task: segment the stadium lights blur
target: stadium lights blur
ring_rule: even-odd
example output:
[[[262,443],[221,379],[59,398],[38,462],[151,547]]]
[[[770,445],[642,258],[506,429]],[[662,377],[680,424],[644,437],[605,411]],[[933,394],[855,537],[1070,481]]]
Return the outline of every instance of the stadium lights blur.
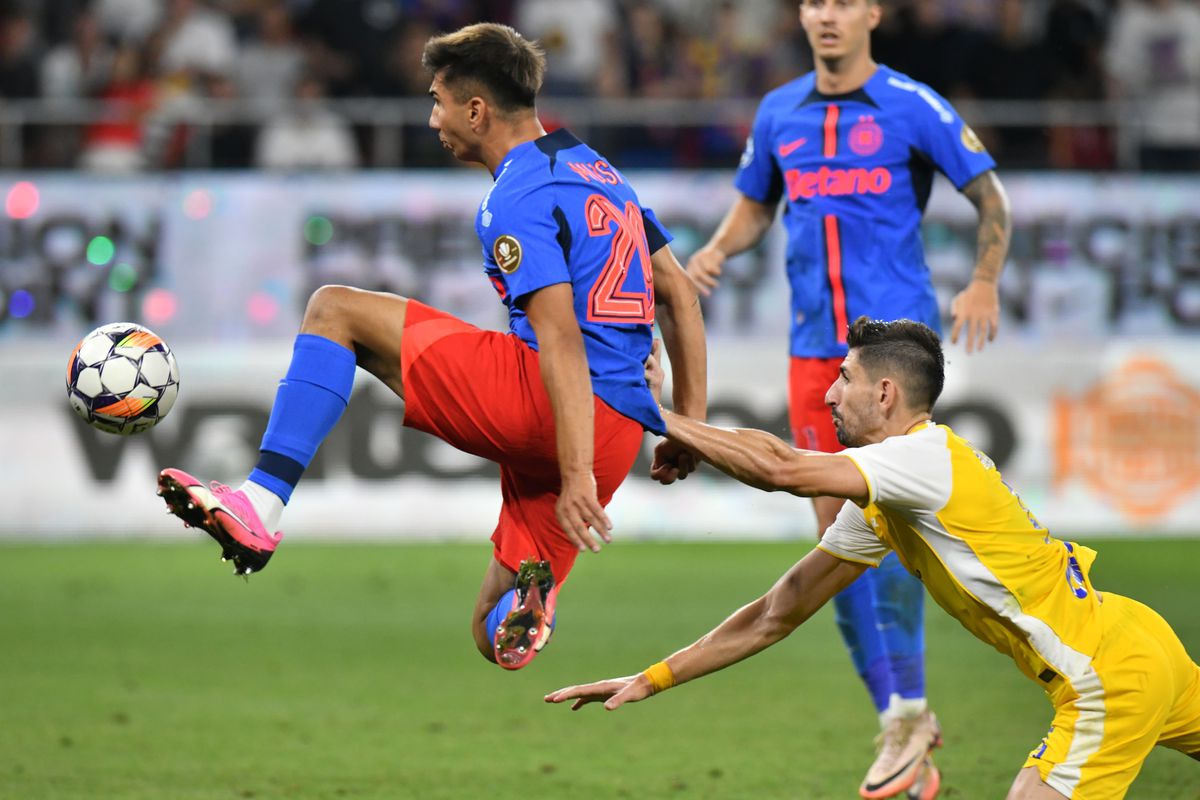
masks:
[[[153,326],[159,326],[171,320],[174,316],[178,308],[178,303],[174,293],[165,289],[157,288],[148,292],[143,300],[142,307],[142,314],[147,323]]]
[[[6,197],[5,209],[8,216],[14,219],[27,219],[35,214],[40,204],[40,194],[35,184],[22,180],[11,187]]]

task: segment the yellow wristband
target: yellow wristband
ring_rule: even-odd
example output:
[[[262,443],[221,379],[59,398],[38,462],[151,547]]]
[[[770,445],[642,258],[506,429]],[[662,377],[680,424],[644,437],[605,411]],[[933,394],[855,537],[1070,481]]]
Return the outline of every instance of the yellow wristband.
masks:
[[[674,674],[668,664],[664,661],[660,661],[643,671],[643,675],[647,677],[653,689],[654,694],[664,691],[674,686],[676,682]]]

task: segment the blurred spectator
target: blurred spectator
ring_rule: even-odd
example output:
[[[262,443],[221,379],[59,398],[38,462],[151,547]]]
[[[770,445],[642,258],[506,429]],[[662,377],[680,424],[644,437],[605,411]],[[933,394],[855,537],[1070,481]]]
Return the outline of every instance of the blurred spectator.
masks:
[[[33,19],[25,9],[15,6],[0,9],[0,97],[11,98],[30,98],[38,96],[40,80],[40,56]]]
[[[155,107],[156,89],[143,67],[143,57],[138,49],[128,46],[117,51],[114,60],[111,80],[99,96],[105,101],[104,119],[88,127],[85,133],[79,165],[85,169],[109,172],[126,172],[141,169],[145,164],[143,119]]]
[[[304,70],[304,55],[293,34],[292,23],[283,2],[273,2],[260,9],[257,15],[258,39],[245,44],[238,59],[236,73],[240,95],[261,103],[266,102],[274,109],[289,96],[293,87],[297,84]]]
[[[96,98],[110,81],[114,55],[113,50],[103,38],[96,17],[86,9],[75,15],[70,39],[54,47],[42,60],[40,80],[41,95],[48,100],[61,104],[61,108],[72,108],[78,100]],[[36,131],[35,152],[30,154],[34,166],[56,166],[73,162],[80,149],[83,126],[66,124],[62,125],[48,125]]]
[[[224,74],[233,68],[237,57],[237,47],[234,29],[228,17],[204,7],[196,0],[165,0],[167,10],[160,33],[163,37],[163,48],[159,65],[165,74],[186,73],[193,76]]]
[[[1114,19],[1106,59],[1116,94],[1134,100],[1139,108],[1135,112],[1142,125],[1141,167],[1152,170],[1200,169],[1200,10],[1195,5],[1174,0],[1140,0],[1121,6]]]
[[[712,23],[707,30],[690,38],[686,49],[688,62],[694,67],[697,73],[699,96],[708,98],[737,96],[743,94],[759,95],[774,87],[766,85],[767,63],[762,47],[766,42],[743,37],[741,20],[749,13],[741,3],[726,0],[713,10]]]
[[[123,43],[132,43],[144,41],[158,28],[162,13],[162,0],[96,0],[95,11],[103,31],[117,41]]]
[[[786,18],[797,19],[799,3],[791,0],[694,0],[655,0],[656,4],[688,31],[703,37],[721,37],[736,42],[739,49],[763,53],[771,43],[775,43],[778,31],[776,27],[781,9],[785,10]],[[730,16],[724,12],[730,6],[735,13]],[[789,30],[795,26],[789,25],[784,30]]]
[[[381,67],[388,44],[402,21],[402,5],[416,5],[412,0],[310,0],[306,9],[298,16],[297,29],[305,41],[307,66],[325,85],[329,94],[335,97],[350,97],[368,94],[372,77]]]
[[[617,34],[617,20],[613,2],[606,0],[518,0],[514,11],[516,29],[528,38],[539,40],[547,55],[547,68],[543,94],[576,96],[590,94],[609,64],[606,60],[609,39]],[[626,40],[639,32],[625,27],[620,38]]]
[[[268,121],[259,134],[256,147],[255,166],[268,169],[349,169],[358,166],[357,146],[351,129],[345,121],[321,103],[324,91],[320,81],[312,77],[305,77],[300,83],[296,92],[297,102],[293,108]]]
[[[75,22],[80,16],[91,13],[96,0],[40,0],[36,3],[27,3],[26,7],[34,12],[35,24],[39,31],[39,37],[43,45],[49,49],[72,38]]]
[[[435,32],[486,19],[511,24],[548,50],[547,114],[556,95],[682,99],[754,98],[811,69],[811,54],[799,30],[797,0],[0,0],[0,97],[74,100],[102,95],[114,104],[128,95],[140,109],[137,124],[115,116],[92,126],[61,127],[31,106],[21,131],[20,165],[58,167],[75,160],[83,130],[88,133],[90,159],[111,164],[124,159],[155,168],[204,164],[208,138],[193,135],[212,98],[239,99],[253,117],[234,126],[217,113],[212,163],[229,167],[246,160],[246,139],[257,139],[258,118],[285,110],[301,75],[312,76],[332,97],[424,97],[429,81],[419,63],[424,41]],[[1101,111],[1109,96],[1139,103],[1124,124],[1141,138],[1143,165],[1152,169],[1200,168],[1200,0],[888,0],[872,47],[882,62],[930,84],[952,99],[1030,100],[1041,124],[977,130],[1008,166],[1105,169],[1114,165],[1118,127],[1080,123],[1078,111]],[[590,135],[625,166],[723,166],[737,157],[745,126],[651,126],[603,120]],[[419,115],[395,134],[376,126],[369,139],[377,165],[443,165],[448,161]],[[137,47],[144,67],[139,82],[106,84],[116,47]],[[152,99],[139,86],[156,79]],[[311,127],[310,113],[293,115]],[[15,148],[4,157],[18,164]],[[1138,148],[1121,147],[1122,157]]]
[[[1045,11],[1044,18],[1038,26],[1045,41],[1052,86],[1051,93],[1064,92],[1073,96],[1089,99],[1102,99],[1105,95],[1102,57],[1106,35],[1106,3],[1102,0],[1053,0]]]
[[[1048,59],[1045,46],[1040,36],[1027,32],[1024,22],[1025,0],[998,0],[994,6],[999,16],[995,30],[983,36],[970,56],[968,80],[971,95],[975,97],[1004,100],[1039,100],[1044,98],[1049,87],[1046,80]],[[1045,166],[1046,136],[1044,128],[1025,126],[1004,127],[988,130],[976,123],[975,128],[998,162],[1008,167]],[[1005,64],[1005,69],[996,69],[997,64]]]
[[[1106,29],[1104,0],[1054,0],[1047,10],[1042,28],[1046,45],[1050,83],[1047,97],[1053,100],[1096,102],[1104,100],[1107,94],[1103,56]],[[1111,169],[1115,162],[1114,138],[1112,130],[1102,125],[1082,125],[1069,118],[1070,113],[1057,104],[1048,133],[1048,166],[1059,169]]]
[[[422,98],[432,107],[432,100],[427,97],[432,79],[421,63],[424,46],[427,40],[437,32],[433,26],[421,18],[415,18],[408,21],[396,34],[387,51],[386,58],[373,86],[373,93],[387,97]],[[403,126],[400,132],[399,156],[402,164],[419,164],[425,166],[460,166],[459,162],[442,146],[436,134],[429,129],[426,117],[420,117]],[[541,122],[549,128],[548,120],[543,110]]]
[[[774,18],[767,24],[768,40],[764,47],[766,72],[763,78],[763,89],[760,95],[813,69],[812,53],[799,23],[798,5],[787,0],[777,0]],[[747,129],[741,138],[743,142],[750,129],[747,122]]]
[[[245,169],[252,166],[255,145],[256,127],[234,119],[228,121],[218,118],[217,122],[212,125],[208,133],[209,138],[207,155],[210,157],[207,166],[216,169]],[[220,103],[231,103],[239,99],[237,84],[231,77],[220,75],[213,75],[207,81],[207,98]]]
[[[940,93],[953,99],[971,96],[968,78],[968,63],[978,36],[946,19],[944,5],[938,0],[909,0],[888,5],[880,25],[873,37],[872,50],[880,62],[931,86]]]
[[[63,100],[97,96],[108,83],[113,63],[113,51],[104,39],[96,16],[87,10],[75,17],[71,39],[55,47],[46,55],[41,65],[41,95],[49,99]]]
[[[627,19],[621,27],[624,33],[618,40],[618,63],[622,65],[625,73],[625,94],[644,97],[673,98],[694,96],[696,80],[689,81],[685,69],[685,61],[680,31],[670,18],[650,0],[642,0],[631,3],[627,10]]]
[[[374,93],[384,96],[409,97],[426,97],[430,88],[431,78],[421,63],[425,43],[437,32],[434,27],[418,17],[410,21],[398,30],[386,50],[385,59],[373,85]]]
[[[1001,16],[1005,13],[1001,9],[1002,4],[996,0],[936,0],[939,18],[946,24],[955,27],[986,33],[995,33],[1002,24]],[[1021,0],[1018,6],[1028,4],[1028,0]]]
[[[971,54],[969,78],[973,96],[1000,99],[1038,99],[1046,93],[1048,56],[1044,42],[1039,35],[1026,31],[1023,14],[1026,0],[996,0],[994,6],[999,14],[998,25],[980,43],[980,47]],[[1005,68],[996,69],[1001,63]]]

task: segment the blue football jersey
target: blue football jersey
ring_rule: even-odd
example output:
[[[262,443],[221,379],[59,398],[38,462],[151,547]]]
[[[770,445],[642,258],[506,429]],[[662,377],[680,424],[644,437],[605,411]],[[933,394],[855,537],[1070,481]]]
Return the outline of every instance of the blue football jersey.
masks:
[[[618,412],[660,435],[666,427],[644,377],[644,363],[651,350],[654,315],[654,293],[650,255],[672,240],[649,209],[643,208],[628,181],[605,159],[564,129],[515,147],[500,164],[494,184],[480,205],[475,226],[482,245],[485,272],[508,310],[510,331],[536,350],[538,341],[523,309],[523,299],[540,288],[568,282],[574,291],[574,308],[584,340],[593,392]]]
[[[940,170],[959,189],[996,165],[976,136],[945,99],[926,86],[882,65],[861,89],[832,97],[818,92],[813,72],[768,93],[761,103],[735,179],[735,187],[747,197],[773,206],[786,197],[783,219],[787,233],[787,271],[792,293],[791,355],[805,357],[835,358],[845,355],[848,325],[861,315],[888,320],[906,318],[921,321],[940,331],[939,311],[920,239],[920,220],[931,190],[934,170]]]

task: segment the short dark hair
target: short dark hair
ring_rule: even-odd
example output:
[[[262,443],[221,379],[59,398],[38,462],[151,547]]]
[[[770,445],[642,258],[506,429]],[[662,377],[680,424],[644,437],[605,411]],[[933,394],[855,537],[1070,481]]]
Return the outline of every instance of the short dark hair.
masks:
[[[428,40],[423,51],[422,64],[432,75],[440,77],[460,101],[464,101],[481,88],[500,110],[509,112],[534,108],[537,93],[541,87],[545,70],[545,54],[538,44],[527,40],[511,27],[494,23],[477,23],[447,34],[438,35]]]
[[[904,389],[909,405],[915,409],[932,410],[944,387],[944,357],[939,336],[928,325],[908,319],[886,322],[860,316],[849,329],[847,340],[850,350],[857,351],[859,362],[874,381],[886,372],[893,374]]]

